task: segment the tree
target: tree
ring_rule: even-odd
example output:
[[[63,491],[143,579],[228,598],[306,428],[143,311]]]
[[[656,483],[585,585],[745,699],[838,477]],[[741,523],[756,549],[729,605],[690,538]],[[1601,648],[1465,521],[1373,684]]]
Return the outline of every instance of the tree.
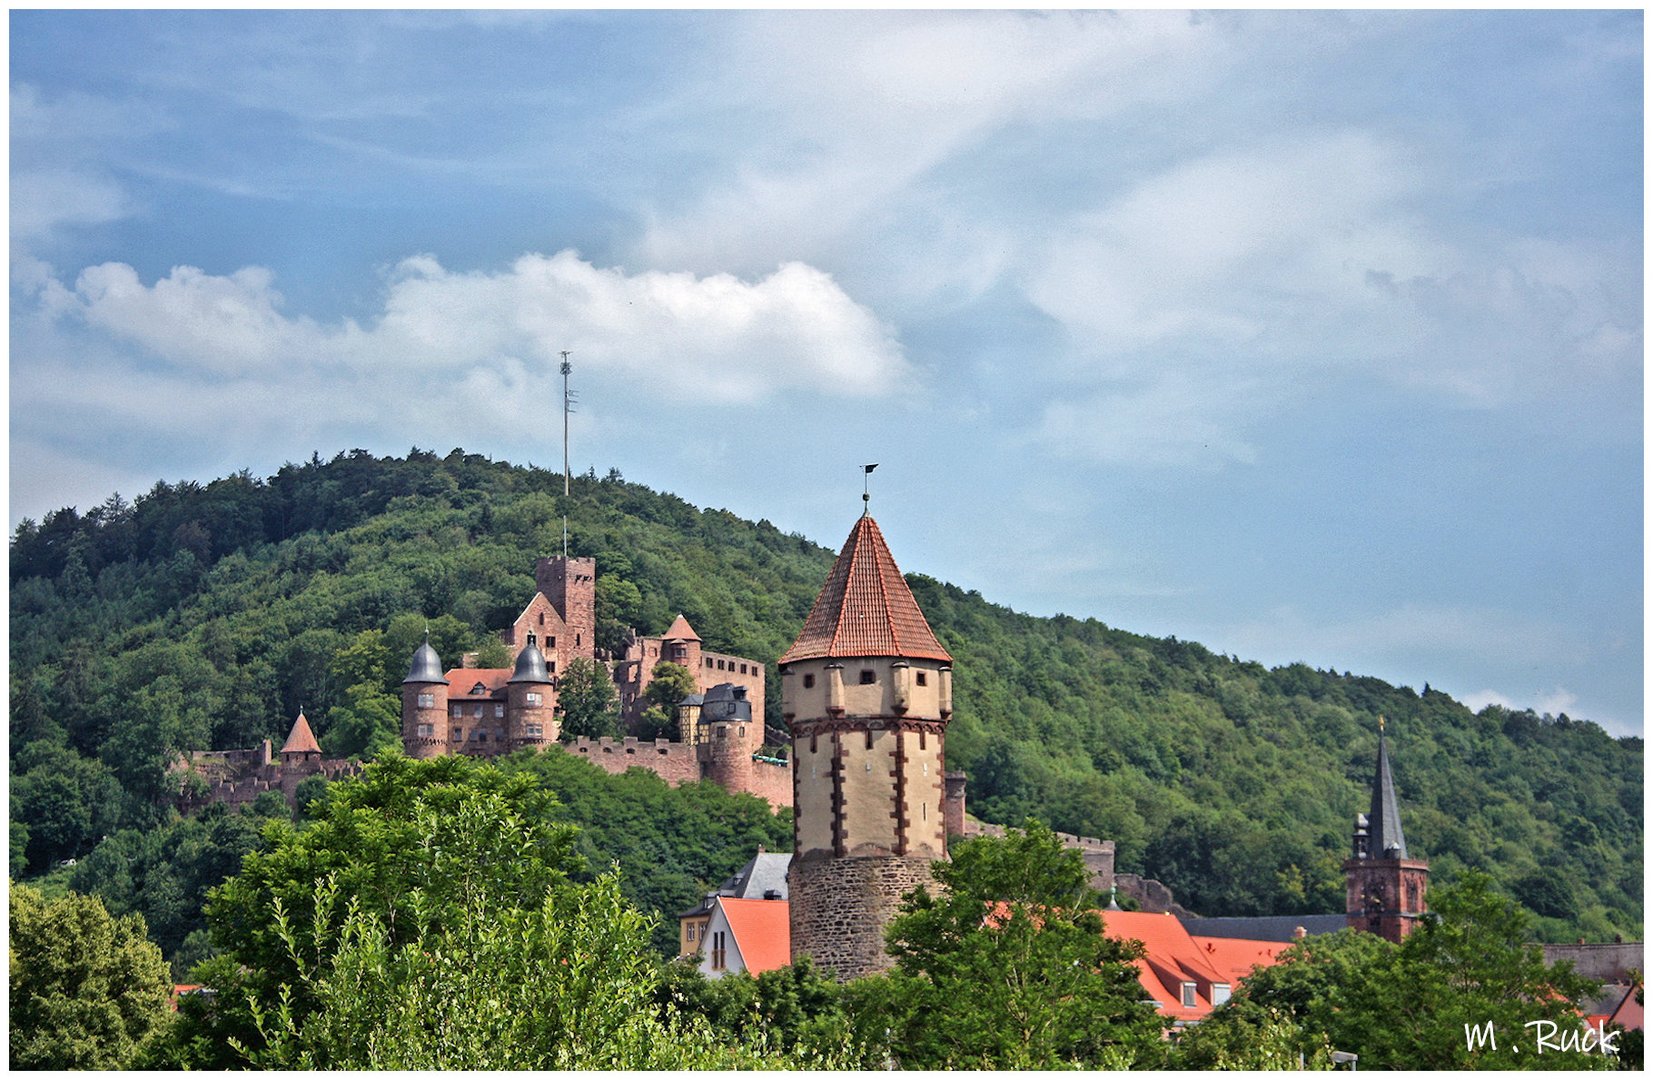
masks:
[[[908,897],[888,932],[889,950],[897,962],[894,971],[864,987],[861,1008],[884,1014],[892,1030],[891,1044],[903,1067],[931,1069],[1119,1068],[1158,1060],[1162,1025],[1143,995],[1132,961],[1141,955],[1140,946],[1106,938],[1082,859],[1043,825],[1030,819],[1027,829],[1001,838],[977,838],[957,844],[952,861],[932,864],[940,892],[921,887]]]
[[[668,661],[661,661],[651,670],[651,679],[642,695],[648,704],[639,719],[637,735],[641,738],[670,738],[677,733],[676,708],[683,699],[700,692],[694,676],[685,666]]]
[[[307,1022],[316,1005],[297,957],[314,957],[340,934],[348,914],[342,906],[316,907],[317,886],[326,880],[366,918],[381,920],[393,949],[458,919],[462,908],[479,897],[502,907],[538,908],[550,891],[583,865],[573,852],[573,828],[550,821],[554,801],[527,773],[508,773],[459,755],[415,762],[393,755],[369,765],[359,778],[335,782],[318,808],[320,816],[300,831],[283,819],[265,825],[265,848],[244,857],[239,874],[210,891],[206,911],[211,937],[221,954],[194,974],[217,991],[215,1001],[183,1010],[170,1064],[226,1068],[246,1060],[231,1050],[231,1038],[256,1055],[263,1043],[249,1002],[273,1002],[281,986],[289,988],[287,1005],[297,1025]],[[279,903],[285,926],[272,917]]]
[[[1535,1025],[1553,1025],[1556,1033],[1579,1029],[1578,1003],[1593,985],[1572,973],[1568,965],[1545,965],[1540,949],[1528,941],[1528,917],[1516,902],[1494,892],[1486,875],[1470,871],[1454,884],[1431,892],[1432,913],[1397,947],[1373,935],[1352,930],[1307,939],[1282,952],[1275,964],[1252,975],[1207,1022],[1213,1030],[1189,1043],[1213,1052],[1225,1030],[1230,1040],[1276,1016],[1297,1025],[1296,1046],[1307,1055],[1325,1047],[1358,1054],[1361,1067],[1443,1069],[1488,1068],[1604,1068],[1611,1062],[1605,1055],[1551,1050],[1537,1054]],[[1468,1031],[1490,1024],[1495,1040],[1471,1044]],[[1216,1067],[1210,1056],[1189,1058],[1189,1067]]]
[[[577,737],[616,737],[620,734],[617,692],[605,667],[597,662],[581,657],[575,657],[561,677],[557,689],[558,707],[562,713],[561,736],[564,741]]]
[[[338,926],[335,933],[303,943],[277,900],[270,911],[314,1009],[303,1022],[294,1014],[292,987],[280,986],[275,1008],[254,1007],[266,1047],[250,1054],[252,1064],[262,1068],[349,1069],[656,1069],[770,1067],[787,1063],[737,1049],[703,1022],[662,1013],[652,1002],[658,974],[647,952],[648,920],[622,901],[616,876],[608,873],[589,885],[560,884],[532,908],[514,907],[510,896],[494,896],[486,878],[440,925],[428,924],[400,943],[386,918],[342,897],[331,878],[318,883],[313,908]]]
[[[72,893],[50,900],[26,885],[10,884],[10,1066],[14,1069],[120,1069],[130,1067],[148,1042],[169,1024],[170,973],[158,947],[147,940],[141,916],[111,917],[100,900]]]

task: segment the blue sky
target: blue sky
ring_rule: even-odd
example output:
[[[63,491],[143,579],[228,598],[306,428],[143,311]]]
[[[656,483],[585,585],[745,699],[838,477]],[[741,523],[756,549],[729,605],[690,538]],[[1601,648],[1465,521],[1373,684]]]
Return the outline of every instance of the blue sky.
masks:
[[[519,462],[561,464],[556,352],[571,349],[580,394],[573,459],[837,546],[860,509],[860,463],[878,460],[873,507],[901,563],[1024,611],[1080,615],[1277,665],[1293,661],[1598,721],[1618,734],[1642,729],[1642,15],[1638,12],[1173,13],[279,13],[11,12],[11,521],[183,478],[203,479],[344,450],[465,449]]]

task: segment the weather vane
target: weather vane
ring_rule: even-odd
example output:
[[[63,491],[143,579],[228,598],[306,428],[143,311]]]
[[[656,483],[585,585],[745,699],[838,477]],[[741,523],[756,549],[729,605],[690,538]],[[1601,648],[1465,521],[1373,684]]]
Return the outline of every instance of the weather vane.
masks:
[[[878,463],[864,464],[864,482],[863,501],[864,505],[863,516],[867,516],[870,511],[870,475],[873,470],[877,468]]]

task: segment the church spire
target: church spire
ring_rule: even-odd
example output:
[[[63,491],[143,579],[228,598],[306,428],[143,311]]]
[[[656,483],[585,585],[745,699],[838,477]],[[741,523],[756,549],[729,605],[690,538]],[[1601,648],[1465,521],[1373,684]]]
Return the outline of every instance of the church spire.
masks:
[[[1403,859],[1408,858],[1387,751],[1383,717],[1379,717],[1380,733],[1377,766],[1373,784],[1371,806],[1368,818],[1369,837],[1368,850],[1370,858],[1387,859]]]

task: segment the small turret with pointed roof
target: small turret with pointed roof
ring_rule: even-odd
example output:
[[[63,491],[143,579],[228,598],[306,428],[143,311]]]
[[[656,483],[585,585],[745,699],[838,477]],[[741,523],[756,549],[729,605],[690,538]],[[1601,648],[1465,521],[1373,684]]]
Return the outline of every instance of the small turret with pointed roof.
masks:
[[[547,685],[553,682],[548,670],[546,659],[539,649],[536,642],[530,638],[518,655],[512,675],[508,681],[509,684],[528,683]]]
[[[1385,721],[1380,716],[1376,769],[1372,786],[1369,813],[1356,815],[1351,858],[1344,863],[1347,881],[1347,920],[1350,927],[1366,930],[1398,943],[1407,935],[1427,908],[1425,899],[1428,874],[1428,861],[1409,857],[1402,825],[1387,745]]]
[[[407,677],[402,684],[402,733],[405,752],[409,757],[420,759],[449,754],[448,684],[439,656],[431,645],[427,633],[424,641],[415,651]]]
[[[321,756],[321,749],[304,714],[301,709],[280,752],[283,764],[294,764],[308,760],[319,760]]]

